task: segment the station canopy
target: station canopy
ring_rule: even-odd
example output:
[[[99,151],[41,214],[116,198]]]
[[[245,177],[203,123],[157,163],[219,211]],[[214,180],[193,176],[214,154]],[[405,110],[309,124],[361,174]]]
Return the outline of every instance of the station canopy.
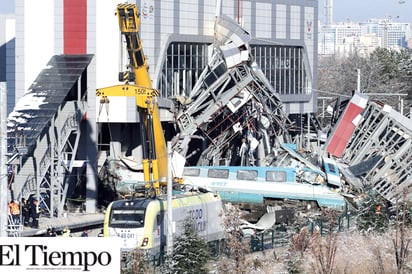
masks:
[[[32,152],[38,138],[48,130],[51,120],[57,112],[60,106],[66,101],[69,94],[75,86],[77,82],[92,60],[93,55],[55,55],[49,61],[46,67],[42,70],[23,97],[18,101],[13,110],[8,116],[7,127],[8,153],[15,153],[18,147],[24,147],[28,154]]]

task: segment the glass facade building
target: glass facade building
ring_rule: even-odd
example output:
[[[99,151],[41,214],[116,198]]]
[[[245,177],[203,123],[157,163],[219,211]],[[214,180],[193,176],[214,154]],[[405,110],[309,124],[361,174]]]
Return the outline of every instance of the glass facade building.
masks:
[[[260,67],[271,84],[280,95],[307,95],[309,90],[308,85],[306,68],[305,68],[303,47],[274,46],[260,45],[252,45],[252,54],[256,62]],[[157,85],[163,97],[187,95],[194,85],[202,72],[207,65],[207,60],[209,45],[197,43],[185,43],[174,42],[169,45],[166,56]]]
[[[280,95],[307,95],[309,90],[308,86],[307,75],[304,60],[304,52],[302,47],[272,46],[253,46],[253,55],[257,63],[260,67],[271,84]]]
[[[251,54],[284,103],[285,109],[288,113],[294,114],[315,112],[316,108],[317,64],[317,29],[317,17],[318,5],[317,1],[254,0],[248,1],[183,0],[178,2],[169,0],[159,1],[137,1],[137,5],[142,8],[142,26],[141,31],[145,52],[148,57],[153,84],[160,92],[163,97],[183,96],[189,94],[202,72],[207,66],[212,49],[215,17],[219,14],[223,14],[237,21],[251,36]]]

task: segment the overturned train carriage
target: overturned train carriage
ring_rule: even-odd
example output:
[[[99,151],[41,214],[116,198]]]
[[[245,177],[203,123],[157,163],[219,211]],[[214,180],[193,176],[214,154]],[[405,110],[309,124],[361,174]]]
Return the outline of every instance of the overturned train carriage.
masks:
[[[338,188],[329,185],[323,182],[323,176],[316,171],[306,168],[303,172],[307,174],[299,173],[295,168],[285,167],[267,167],[217,166],[196,166],[194,167],[186,167],[184,171],[185,183],[197,188],[204,188],[218,193],[221,197],[223,201],[240,204],[242,208],[247,209],[259,218],[262,215],[268,210],[274,211],[277,215],[277,222],[280,223],[292,221],[296,212],[318,214],[322,209],[326,208],[341,211],[346,210],[346,201],[339,192]],[[290,214],[287,220],[278,217],[287,210]]]

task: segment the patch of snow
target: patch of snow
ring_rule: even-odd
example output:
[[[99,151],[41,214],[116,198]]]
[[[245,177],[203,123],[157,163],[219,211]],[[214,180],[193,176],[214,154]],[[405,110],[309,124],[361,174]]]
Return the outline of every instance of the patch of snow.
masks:
[[[40,97],[36,95],[38,94],[32,94],[28,93],[30,94],[25,94],[18,102],[15,107],[13,112],[16,111],[29,110],[36,109],[40,109],[40,105],[46,104],[48,103],[44,101],[45,99],[45,97]]]
[[[46,97],[38,96],[38,94],[26,93],[18,102],[14,108],[14,109],[8,116],[7,128],[11,128],[10,132],[15,130],[16,125],[23,124],[27,123],[29,118],[33,118],[34,116],[24,112],[26,110],[36,110],[40,109],[40,106],[48,103],[45,101]],[[29,128],[24,127],[25,130],[29,130]],[[19,130],[24,128],[19,127]]]

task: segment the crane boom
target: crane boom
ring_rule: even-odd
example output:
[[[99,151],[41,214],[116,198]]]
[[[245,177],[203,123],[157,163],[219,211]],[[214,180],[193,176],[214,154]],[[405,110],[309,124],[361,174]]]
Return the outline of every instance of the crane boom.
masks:
[[[120,31],[125,40],[129,59],[129,71],[119,73],[119,81],[126,81],[135,82],[136,85],[146,87],[152,87],[150,76],[148,70],[147,59],[143,52],[142,42],[139,35],[140,17],[137,6],[134,4],[125,3],[123,4],[118,4],[116,14],[117,14]]]
[[[142,149],[142,160],[145,186],[146,192],[150,196],[159,195],[161,191],[161,186],[166,186],[167,170],[167,152],[163,129],[161,124],[158,105],[156,98],[160,95],[157,90],[153,89],[148,69],[147,60],[143,52],[141,40],[139,36],[140,16],[136,5],[126,3],[117,5],[117,14],[120,31],[126,43],[129,58],[128,71],[119,73],[119,81],[124,82],[124,84],[97,89],[96,96],[101,97],[101,103],[109,103],[108,96],[130,96],[135,98],[136,108],[139,114],[140,130]]]

